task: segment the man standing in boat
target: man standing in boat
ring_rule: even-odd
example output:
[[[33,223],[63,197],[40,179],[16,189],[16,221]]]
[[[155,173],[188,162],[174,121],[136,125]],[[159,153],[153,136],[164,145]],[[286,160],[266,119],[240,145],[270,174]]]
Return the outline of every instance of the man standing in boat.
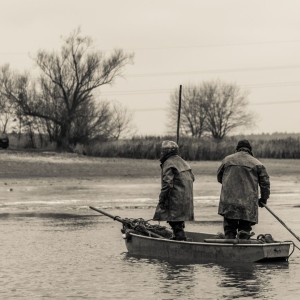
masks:
[[[224,228],[225,238],[229,239],[233,239],[237,237],[241,239],[248,239],[251,235],[252,226],[258,223],[258,206],[263,207],[262,203],[266,204],[270,194],[270,183],[268,174],[263,164],[257,159],[253,157],[252,148],[248,140],[242,140],[237,143],[236,153],[227,156],[223,159],[222,163],[217,172],[217,179],[222,185],[218,213],[224,217]],[[260,199],[259,196],[259,188],[260,190]]]
[[[193,189],[194,176],[188,163],[179,156],[177,143],[170,141],[162,141],[160,161],[161,163],[161,191],[159,197],[159,201],[153,219],[159,221],[167,221],[170,225],[173,231],[175,241],[176,240],[186,240],[186,236],[184,231],[185,221],[190,221],[194,220]]]

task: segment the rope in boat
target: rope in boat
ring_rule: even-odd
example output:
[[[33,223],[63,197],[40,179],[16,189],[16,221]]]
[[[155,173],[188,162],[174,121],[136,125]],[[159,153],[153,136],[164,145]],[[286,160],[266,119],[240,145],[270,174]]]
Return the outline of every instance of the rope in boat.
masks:
[[[288,258],[292,255],[295,249],[296,244],[295,246],[294,242],[292,242],[293,247],[292,251],[289,255]],[[299,248],[298,247],[298,249],[299,249]]]
[[[289,240],[287,241],[283,241],[286,242],[291,242],[293,246],[293,250],[292,251],[289,255],[288,258],[292,255],[296,247],[300,252],[300,249],[293,241]]]
[[[266,233],[268,234],[260,234],[257,236],[257,240],[261,241],[263,243],[271,243],[275,242],[275,241],[272,236],[273,235]]]
[[[295,248],[297,248],[300,252],[300,248],[298,246],[297,247],[293,241],[292,242],[293,244]]]

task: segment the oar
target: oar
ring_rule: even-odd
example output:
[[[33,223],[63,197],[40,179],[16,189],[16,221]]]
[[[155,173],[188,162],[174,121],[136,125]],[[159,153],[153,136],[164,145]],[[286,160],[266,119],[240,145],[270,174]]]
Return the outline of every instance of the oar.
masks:
[[[126,222],[121,218],[118,216],[114,216],[110,214],[109,213],[104,211],[91,206],[89,206],[89,208],[102,214],[109,217],[110,218],[119,222],[124,223]]]
[[[126,225],[127,224],[128,226],[128,224],[132,226],[130,220],[123,219],[118,216],[114,216],[104,211],[91,206],[89,206],[89,208],[102,214],[109,217],[110,218],[119,222]],[[160,235],[150,231],[145,228],[143,228],[143,231],[149,235],[157,238],[164,238],[164,237]]]
[[[278,220],[293,236],[299,241],[300,241],[300,237],[295,234],[280,218],[265,204],[264,203],[260,203]]]

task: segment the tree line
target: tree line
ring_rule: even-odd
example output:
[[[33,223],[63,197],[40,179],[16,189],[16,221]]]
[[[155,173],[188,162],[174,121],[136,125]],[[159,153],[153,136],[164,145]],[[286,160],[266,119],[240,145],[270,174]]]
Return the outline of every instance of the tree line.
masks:
[[[37,66],[37,72],[25,72],[21,73],[11,69],[8,63],[0,68],[0,130],[5,134],[9,129],[20,136],[27,136],[28,140],[27,146],[35,147],[37,135],[41,144],[55,144],[56,149],[71,151],[78,145],[88,148],[89,145],[94,145],[98,142],[116,141],[132,132],[132,117],[126,108],[117,103],[102,98],[98,92],[102,86],[112,84],[120,76],[127,65],[133,63],[134,53],[126,53],[120,49],[114,49],[110,55],[94,48],[92,39],[82,34],[79,28],[64,39],[60,50],[56,51],[39,50],[34,59]],[[214,80],[193,84],[183,85],[182,104],[180,112],[180,137],[203,139],[208,142],[211,137],[211,152],[219,144],[238,128],[252,126],[254,118],[253,114],[248,111],[248,92],[243,90],[234,83],[228,83],[218,80]],[[175,88],[170,97],[168,116],[169,122],[167,132],[171,136],[175,134],[178,118],[178,89]]]

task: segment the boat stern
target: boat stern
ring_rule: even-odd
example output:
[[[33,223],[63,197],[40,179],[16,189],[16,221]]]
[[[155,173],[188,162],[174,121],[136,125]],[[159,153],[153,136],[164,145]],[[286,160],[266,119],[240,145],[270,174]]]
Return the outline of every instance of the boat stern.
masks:
[[[259,260],[260,262],[265,261],[287,261],[290,256],[293,252],[293,249],[291,252],[291,246],[294,243],[290,242],[279,242],[277,243],[265,244],[263,245],[264,257],[263,259]]]

